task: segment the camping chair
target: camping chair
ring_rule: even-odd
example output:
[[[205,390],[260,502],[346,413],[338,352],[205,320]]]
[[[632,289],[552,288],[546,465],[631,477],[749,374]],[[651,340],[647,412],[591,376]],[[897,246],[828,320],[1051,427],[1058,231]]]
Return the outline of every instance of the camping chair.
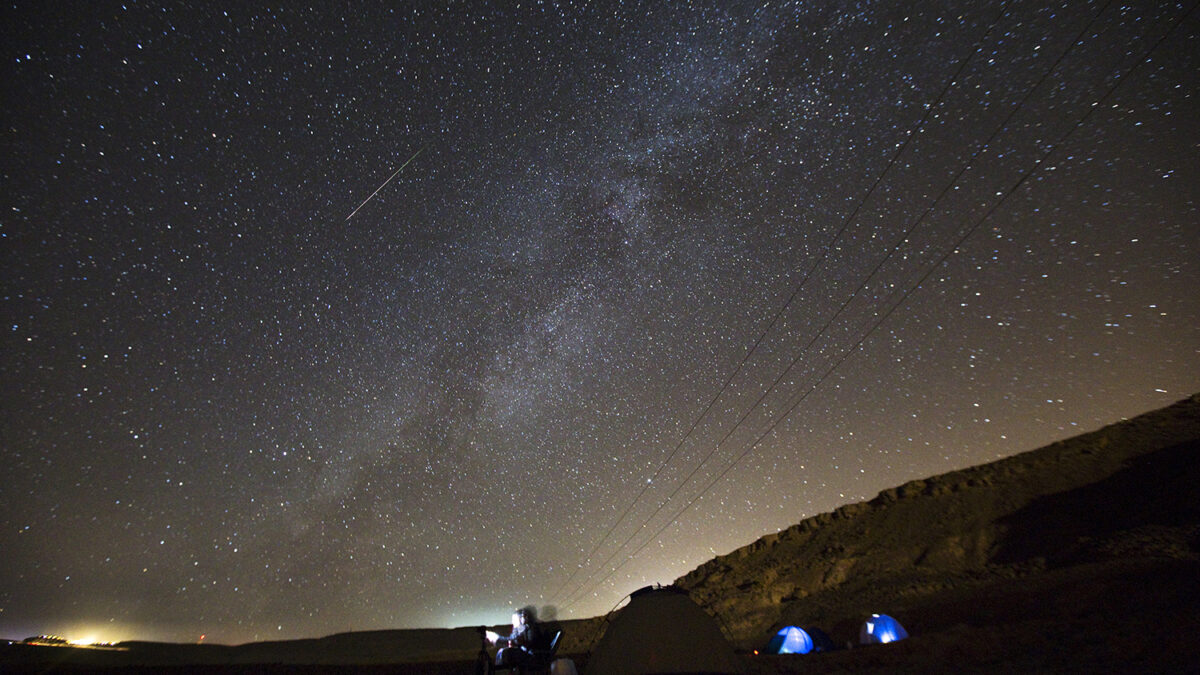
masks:
[[[550,639],[541,646],[532,650],[532,658],[520,665],[508,666],[492,666],[489,671],[493,673],[506,670],[510,671],[515,675],[529,675],[548,672],[551,665],[554,662],[563,632],[560,628],[550,633]]]

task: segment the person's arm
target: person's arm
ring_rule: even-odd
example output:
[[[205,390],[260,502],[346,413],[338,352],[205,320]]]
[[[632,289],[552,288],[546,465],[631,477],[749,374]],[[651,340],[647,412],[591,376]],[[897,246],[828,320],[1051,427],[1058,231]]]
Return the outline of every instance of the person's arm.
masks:
[[[497,636],[493,642],[494,644],[502,646],[516,646],[521,644],[523,631],[515,630],[509,635],[505,636],[493,633],[491,634]]]

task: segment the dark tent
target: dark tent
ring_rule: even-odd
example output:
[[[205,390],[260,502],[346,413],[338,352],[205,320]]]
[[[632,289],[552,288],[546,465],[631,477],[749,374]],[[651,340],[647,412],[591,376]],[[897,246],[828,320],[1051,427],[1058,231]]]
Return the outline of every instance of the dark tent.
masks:
[[[656,673],[743,673],[744,667],[715,621],[682,590],[674,586],[662,587],[646,587],[631,594],[629,603],[616,614],[587,663],[586,675],[638,675]]]
[[[805,629],[813,643],[813,652],[819,653],[837,650],[837,646],[826,632],[816,627],[809,627]]]

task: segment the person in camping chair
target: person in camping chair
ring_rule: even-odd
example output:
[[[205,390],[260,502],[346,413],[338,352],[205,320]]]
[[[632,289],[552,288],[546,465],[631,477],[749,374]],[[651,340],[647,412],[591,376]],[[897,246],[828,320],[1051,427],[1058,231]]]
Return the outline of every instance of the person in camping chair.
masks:
[[[496,653],[495,664],[499,667],[507,667],[520,666],[532,658],[534,649],[541,644],[541,631],[537,622],[536,611],[531,605],[515,610],[512,616],[512,633],[507,636],[502,636],[492,631],[486,631],[485,635],[488,641],[500,647]]]

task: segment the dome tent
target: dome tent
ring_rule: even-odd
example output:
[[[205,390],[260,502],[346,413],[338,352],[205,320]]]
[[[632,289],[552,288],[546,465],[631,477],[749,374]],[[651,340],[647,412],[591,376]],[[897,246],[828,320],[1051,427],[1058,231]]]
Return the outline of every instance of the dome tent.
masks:
[[[771,639],[764,652],[771,654],[806,654],[813,650],[814,643],[810,635],[802,629],[796,626],[786,626],[778,631]]]
[[[743,666],[713,618],[706,613],[680,588],[673,586],[661,587],[645,587],[631,594],[629,603],[616,614],[587,663],[586,675],[647,675],[659,673],[743,673]]]
[[[865,621],[860,631],[859,641],[861,645],[890,643],[907,638],[908,634],[901,624],[895,619],[887,615],[881,614],[874,614]]]
[[[813,653],[836,651],[838,647],[827,633],[818,627],[810,626],[804,629],[811,639],[813,643]]]

